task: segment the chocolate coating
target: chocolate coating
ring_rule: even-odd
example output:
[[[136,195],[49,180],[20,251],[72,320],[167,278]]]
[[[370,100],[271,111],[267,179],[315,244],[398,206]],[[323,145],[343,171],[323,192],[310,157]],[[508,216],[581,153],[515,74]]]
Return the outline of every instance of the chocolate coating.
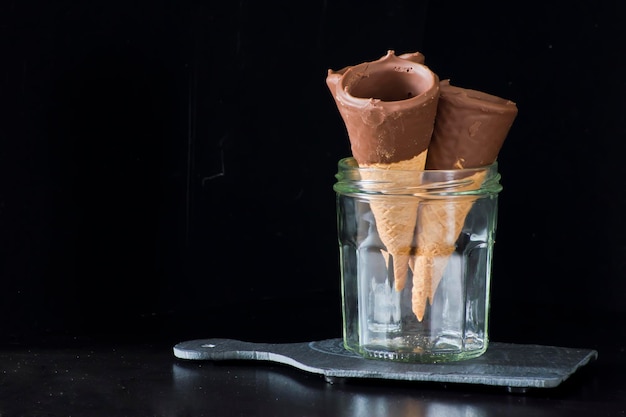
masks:
[[[386,55],[378,60],[344,68],[338,71],[329,70],[326,82],[333,96],[346,127],[351,145],[352,155],[360,165],[379,163],[387,164],[411,159],[428,148],[433,131],[439,93],[439,78],[423,64],[425,58],[419,53],[410,53],[397,56],[391,50]]]
[[[448,80],[442,80],[440,84],[440,94],[434,130],[427,157],[426,169],[452,169],[481,167],[492,163],[496,160],[497,156],[518,112],[516,104],[509,100],[478,91],[452,86]]]

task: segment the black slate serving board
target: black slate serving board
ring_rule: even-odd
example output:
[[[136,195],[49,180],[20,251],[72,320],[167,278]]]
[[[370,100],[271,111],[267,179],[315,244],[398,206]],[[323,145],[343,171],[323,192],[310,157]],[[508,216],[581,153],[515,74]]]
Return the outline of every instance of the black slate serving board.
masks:
[[[511,392],[524,392],[530,388],[555,388],[582,367],[598,357],[598,352],[594,350],[548,346],[499,343],[490,343],[488,350],[480,357],[468,360],[435,364],[405,363],[366,359],[345,349],[341,339],[331,339],[311,342],[276,344],[247,342],[229,339],[199,339],[179,343],[174,346],[173,353],[177,358],[189,360],[247,360],[275,362],[288,365],[307,372],[323,375],[329,383],[344,378],[367,378],[430,382],[474,384],[506,387]]]

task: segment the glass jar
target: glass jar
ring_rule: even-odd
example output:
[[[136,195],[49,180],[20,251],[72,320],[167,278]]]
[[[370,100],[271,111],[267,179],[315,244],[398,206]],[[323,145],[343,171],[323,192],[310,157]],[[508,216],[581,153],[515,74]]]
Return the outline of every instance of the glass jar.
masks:
[[[482,168],[450,170],[389,170],[378,168],[360,168],[352,157],[339,161],[334,189],[337,196],[337,213],[342,289],[343,335],[345,348],[368,358],[398,361],[431,363],[466,359],[479,356],[486,351],[488,344],[489,295],[492,257],[497,218],[497,197],[502,188],[496,163]]]

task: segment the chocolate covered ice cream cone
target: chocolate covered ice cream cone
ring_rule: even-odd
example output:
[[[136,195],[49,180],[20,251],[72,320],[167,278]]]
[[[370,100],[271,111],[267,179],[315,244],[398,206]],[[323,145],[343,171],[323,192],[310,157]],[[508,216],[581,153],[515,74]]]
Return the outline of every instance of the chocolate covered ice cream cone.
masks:
[[[502,145],[517,114],[517,108],[514,102],[478,91],[451,86],[448,79],[440,82],[440,94],[434,132],[429,148],[425,169],[434,170],[447,170],[483,167],[494,163]],[[449,258],[455,249],[455,243],[463,227],[465,219],[475,200],[470,196],[459,198],[423,201],[420,206],[417,223],[417,251],[410,263],[413,274],[413,310],[419,320],[423,319],[428,299],[432,305],[436,290],[443,275]],[[479,189],[484,179],[484,173],[474,173],[472,177],[467,177],[468,184],[454,191],[464,191]]]
[[[326,81],[346,127],[353,156],[361,168],[370,167],[377,169],[369,172],[367,180],[385,181],[385,170],[422,170],[426,162],[426,155],[433,131],[439,93],[439,78],[423,64],[424,58],[419,52],[397,56],[390,50],[386,55],[378,60],[344,68],[338,71],[329,70]],[[413,241],[418,205],[417,199],[397,199],[389,197],[380,200],[373,199],[370,205],[374,215],[379,235],[391,257],[393,265],[395,289],[400,290],[405,286]]]

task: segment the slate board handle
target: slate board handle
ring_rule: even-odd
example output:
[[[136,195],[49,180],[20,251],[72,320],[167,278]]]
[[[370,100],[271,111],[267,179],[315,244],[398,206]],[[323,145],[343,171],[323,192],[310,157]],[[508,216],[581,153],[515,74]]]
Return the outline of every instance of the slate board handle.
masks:
[[[301,348],[306,347],[307,343],[289,343],[285,344],[259,343],[249,342],[231,339],[224,339],[214,338],[208,339],[192,340],[180,343],[174,346],[174,353],[176,357],[184,359],[199,360],[246,360],[269,361],[294,365],[293,359],[286,355],[287,352],[292,351],[295,346]]]

